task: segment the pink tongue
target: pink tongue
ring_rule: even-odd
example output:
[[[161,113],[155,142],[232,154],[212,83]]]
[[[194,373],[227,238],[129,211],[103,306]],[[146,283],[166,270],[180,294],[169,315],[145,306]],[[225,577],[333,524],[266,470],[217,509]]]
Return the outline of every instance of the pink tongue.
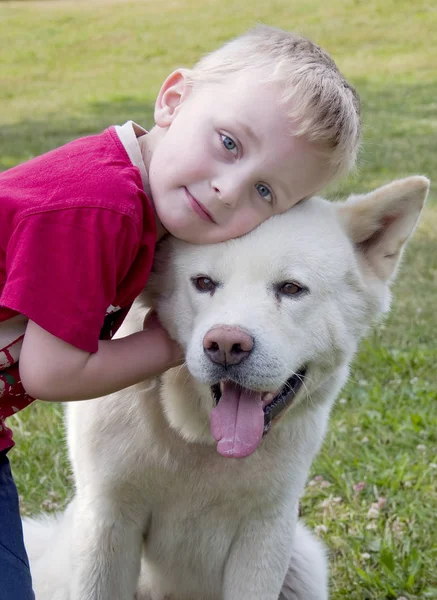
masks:
[[[217,450],[222,456],[238,458],[245,457],[254,452],[261,442],[264,425],[264,415],[261,394],[247,390],[227,380],[224,384],[220,401],[211,413],[210,427],[214,439],[218,442]]]

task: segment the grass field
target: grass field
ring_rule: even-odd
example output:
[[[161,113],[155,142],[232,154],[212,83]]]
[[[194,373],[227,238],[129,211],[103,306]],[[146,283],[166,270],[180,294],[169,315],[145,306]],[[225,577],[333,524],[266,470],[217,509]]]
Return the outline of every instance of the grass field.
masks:
[[[311,37],[331,52],[344,74],[355,84],[362,98],[365,135],[359,171],[328,193],[333,197],[354,191],[366,191],[393,178],[421,172],[434,179],[437,161],[437,5],[432,0],[363,0],[299,1],[221,0],[97,1],[0,2],[0,171],[71,139],[131,119],[150,126],[155,95],[163,78],[175,67],[192,64],[199,55],[259,21],[298,31]],[[437,599],[437,379],[436,374],[437,346],[437,198],[433,190],[425,215],[406,256],[394,293],[393,312],[362,345],[349,383],[335,409],[324,448],[313,467],[302,509],[303,516],[325,541],[330,550],[332,599]],[[61,507],[72,490],[63,441],[61,406],[37,403],[13,419],[17,445],[11,456],[25,514]]]

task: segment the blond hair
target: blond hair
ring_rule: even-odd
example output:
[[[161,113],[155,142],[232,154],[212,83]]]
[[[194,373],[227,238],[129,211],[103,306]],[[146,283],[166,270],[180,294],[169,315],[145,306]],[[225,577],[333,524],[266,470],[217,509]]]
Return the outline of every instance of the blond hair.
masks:
[[[284,87],[281,102],[287,106],[287,115],[293,122],[293,135],[304,136],[319,147],[328,151],[328,161],[332,169],[332,178],[336,177],[352,168],[355,163],[359,147],[361,130],[359,97],[354,89],[341,74],[332,58],[324,50],[307,38],[276,28],[264,25],[259,25],[200,59],[189,74],[194,86],[198,82],[216,82],[239,71],[256,70],[260,72],[260,80],[278,82]]]

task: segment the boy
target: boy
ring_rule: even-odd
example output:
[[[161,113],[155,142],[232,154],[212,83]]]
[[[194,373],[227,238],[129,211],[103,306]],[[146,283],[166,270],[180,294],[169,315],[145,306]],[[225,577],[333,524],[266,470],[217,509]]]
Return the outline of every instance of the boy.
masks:
[[[32,598],[32,592],[19,521],[18,504],[6,454],[14,442],[3,420],[38,397],[52,402],[95,398],[122,389],[163,371],[180,361],[183,354],[155,319],[143,331],[119,340],[110,340],[132,302],[147,282],[156,242],[167,232],[192,243],[215,243],[243,235],[274,214],[280,213],[311,195],[354,164],[359,143],[360,123],[358,98],[327,54],[311,41],[262,25],[203,58],[192,70],[178,69],[164,81],[155,104],[155,127],[148,133],[132,122],[71,143],[3,173],[0,178],[0,484],[6,492],[0,512],[9,517],[0,527],[1,598]],[[12,549],[6,556],[1,548],[9,544]],[[19,558],[11,565],[11,555]]]

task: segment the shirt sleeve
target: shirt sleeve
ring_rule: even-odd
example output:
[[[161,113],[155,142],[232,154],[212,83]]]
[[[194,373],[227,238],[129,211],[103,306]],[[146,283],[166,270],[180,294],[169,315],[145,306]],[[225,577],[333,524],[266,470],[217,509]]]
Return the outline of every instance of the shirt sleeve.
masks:
[[[37,213],[23,217],[14,230],[7,248],[5,285],[0,297],[1,304],[24,315],[55,336],[87,352],[97,352],[99,335],[107,309],[113,303],[118,286],[128,272],[138,250],[139,238],[134,222],[129,216],[106,208],[76,207]]]

